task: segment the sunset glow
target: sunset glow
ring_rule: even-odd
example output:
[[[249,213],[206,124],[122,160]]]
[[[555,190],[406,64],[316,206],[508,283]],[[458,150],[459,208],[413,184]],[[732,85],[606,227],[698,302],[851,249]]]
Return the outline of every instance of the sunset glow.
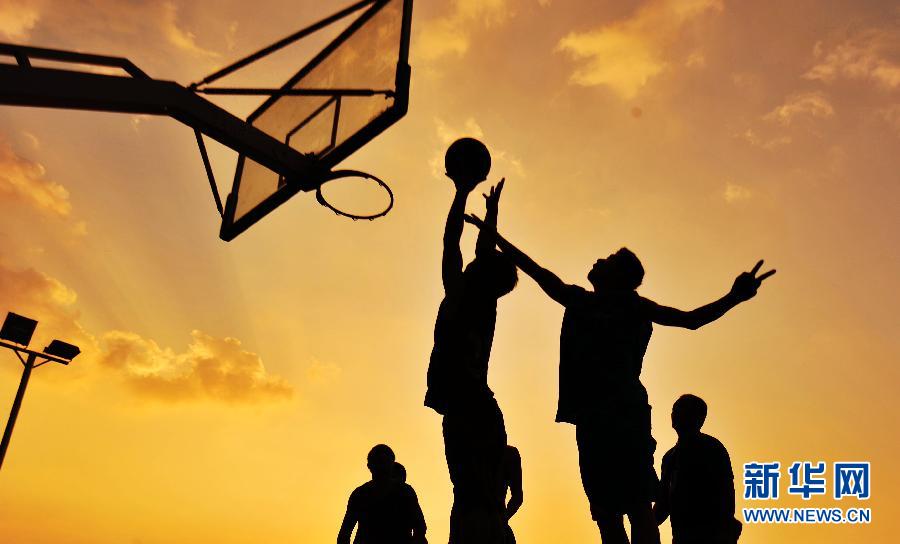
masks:
[[[730,451],[741,509],[741,466],[747,461],[872,461],[872,523],[868,525],[745,525],[741,544],[892,542],[900,528],[898,292],[900,272],[900,11],[895,2],[742,2],[718,0],[416,0],[413,20],[410,106],[407,116],[341,164],[384,178],[397,196],[394,211],[375,222],[345,220],[318,205],[312,194],[299,194],[229,244],[218,239],[219,221],[192,130],[169,118],[0,106],[0,317],[10,310],[40,321],[33,347],[58,338],[80,345],[84,353],[69,366],[41,366],[32,378],[0,478],[0,542],[20,544],[223,543],[334,542],[350,492],[368,478],[364,456],[380,441],[393,447],[421,501],[431,543],[446,542],[452,493],[444,457],[440,417],[422,405],[435,316],[441,299],[441,236],[453,189],[441,163],[446,146],[463,135],[484,140],[494,157],[489,183],[506,178],[498,230],[543,265],[580,286],[595,259],[626,245],[640,257],[647,272],[639,293],[662,304],[690,309],[725,295],[735,276],[762,258],[778,270],[755,298],[699,332],[656,327],[641,374],[653,407],[656,464],[676,440],[669,417],[672,401],[688,391],[706,399],[710,411],[704,431],[720,439]],[[302,0],[159,2],[8,0],[0,3],[0,41],[127,57],[152,76],[187,84],[344,6],[345,2]],[[511,523],[522,543],[600,542],[580,482],[573,426],[554,423],[561,309],[522,274],[518,288],[500,302],[489,380],[504,413],[509,440],[522,452],[525,503]],[[327,38],[315,36],[299,49],[238,77],[241,85],[280,85]],[[22,367],[6,350],[0,361],[0,411],[6,420]],[[210,154],[223,197],[229,191],[236,161],[233,151],[213,143]],[[381,195],[362,186],[334,187],[335,200],[365,208]],[[216,101],[244,118],[259,102],[243,98]],[[808,502],[786,497],[778,506],[848,506],[821,496]],[[462,253],[471,260],[475,233],[467,229]],[[476,191],[468,210],[482,215],[485,202]]]

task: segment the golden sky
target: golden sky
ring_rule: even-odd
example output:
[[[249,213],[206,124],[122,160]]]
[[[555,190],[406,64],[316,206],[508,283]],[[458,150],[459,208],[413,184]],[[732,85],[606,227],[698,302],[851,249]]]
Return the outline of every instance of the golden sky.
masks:
[[[872,498],[863,505],[815,498],[802,506],[871,506],[871,526],[746,526],[742,543],[890,542],[900,529],[898,449],[898,251],[900,178],[900,11],[894,2],[729,2],[717,0],[418,0],[414,9],[411,105],[407,117],[345,162],[389,181],[398,198],[394,212],[376,223],[344,221],[301,194],[229,244],[218,240],[218,221],[191,130],[167,118],[0,107],[0,312],[15,311],[41,320],[34,346],[56,336],[80,344],[86,353],[66,368],[50,364],[35,371],[0,479],[0,541],[31,544],[330,542],[336,535],[349,492],[368,478],[364,455],[378,441],[393,446],[422,502],[432,542],[445,542],[451,497],[438,416],[422,406],[433,322],[440,299],[440,239],[452,188],[442,174],[442,150],[460,135],[481,137],[495,157],[490,179],[507,178],[499,223],[509,238],[569,282],[583,284],[593,260],[627,244],[648,269],[640,294],[668,305],[690,309],[725,294],[735,275],[763,257],[779,270],[754,300],[699,332],[656,328],[642,374],[651,397],[658,461],[675,440],[668,416],[672,401],[687,391],[704,397],[711,408],[705,431],[724,441],[737,474],[745,461],[872,461]],[[195,2],[6,0],[0,4],[0,40],[126,56],[154,77],[189,83],[345,4],[291,0]],[[523,452],[525,504],[512,523],[521,542],[599,542],[578,477],[573,427],[554,423],[560,309],[525,278],[501,303],[489,380],[505,413],[510,441]],[[0,367],[0,409],[6,412],[18,382],[20,365],[7,353]],[[290,56],[243,80],[247,84],[279,84],[299,62]],[[232,177],[234,154],[216,146],[210,149],[223,194]],[[469,210],[481,213],[483,199],[472,197]],[[253,104],[229,103],[243,116]],[[470,257],[474,238],[467,233],[464,250]]]

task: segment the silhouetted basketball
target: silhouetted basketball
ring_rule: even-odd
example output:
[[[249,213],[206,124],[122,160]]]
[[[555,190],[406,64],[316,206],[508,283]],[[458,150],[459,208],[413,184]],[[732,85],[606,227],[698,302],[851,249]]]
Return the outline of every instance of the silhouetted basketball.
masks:
[[[461,138],[450,145],[445,156],[446,175],[455,181],[469,184],[473,187],[486,179],[491,167],[491,159],[489,151],[483,143],[473,138]]]

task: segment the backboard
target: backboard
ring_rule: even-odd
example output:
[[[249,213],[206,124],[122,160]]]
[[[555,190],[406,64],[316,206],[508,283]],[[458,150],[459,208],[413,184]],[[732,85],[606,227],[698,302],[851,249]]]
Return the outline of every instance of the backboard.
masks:
[[[243,154],[239,155],[232,189],[226,201],[220,235],[223,240],[231,240],[301,190],[315,190],[327,172],[405,115],[408,105],[410,69],[408,62],[412,0],[371,0],[358,3],[346,17],[356,18],[327,46],[249,116],[246,122],[312,159],[308,171],[285,177]]]

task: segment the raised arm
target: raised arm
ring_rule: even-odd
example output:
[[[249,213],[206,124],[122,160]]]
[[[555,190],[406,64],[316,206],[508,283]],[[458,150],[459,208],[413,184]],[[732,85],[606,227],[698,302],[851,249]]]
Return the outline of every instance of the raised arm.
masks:
[[[494,250],[496,243],[496,235],[499,205],[499,201],[505,181],[504,177],[498,184],[490,189],[489,193],[483,195],[486,202],[486,212],[484,222],[490,228],[481,229],[478,235],[475,252],[477,256],[487,255]]]
[[[445,292],[451,289],[461,281],[463,269],[463,264],[460,243],[464,225],[465,206],[469,191],[462,189],[458,186],[447,217],[443,239],[442,274],[443,285]]]
[[[507,256],[511,258],[518,268],[535,280],[545,293],[553,299],[563,305],[567,305],[581,288],[566,284],[552,272],[540,266],[522,251],[509,242],[477,216],[469,213],[464,220],[483,230],[488,229],[494,231],[497,245]]]
[[[749,300],[755,296],[762,281],[776,273],[774,269],[757,276],[756,275],[763,263],[760,259],[750,272],[743,272],[735,280],[730,292],[718,300],[690,311],[686,311],[664,306],[648,301],[648,305],[651,321],[660,325],[680,327],[695,330],[718,319],[740,303]]]

